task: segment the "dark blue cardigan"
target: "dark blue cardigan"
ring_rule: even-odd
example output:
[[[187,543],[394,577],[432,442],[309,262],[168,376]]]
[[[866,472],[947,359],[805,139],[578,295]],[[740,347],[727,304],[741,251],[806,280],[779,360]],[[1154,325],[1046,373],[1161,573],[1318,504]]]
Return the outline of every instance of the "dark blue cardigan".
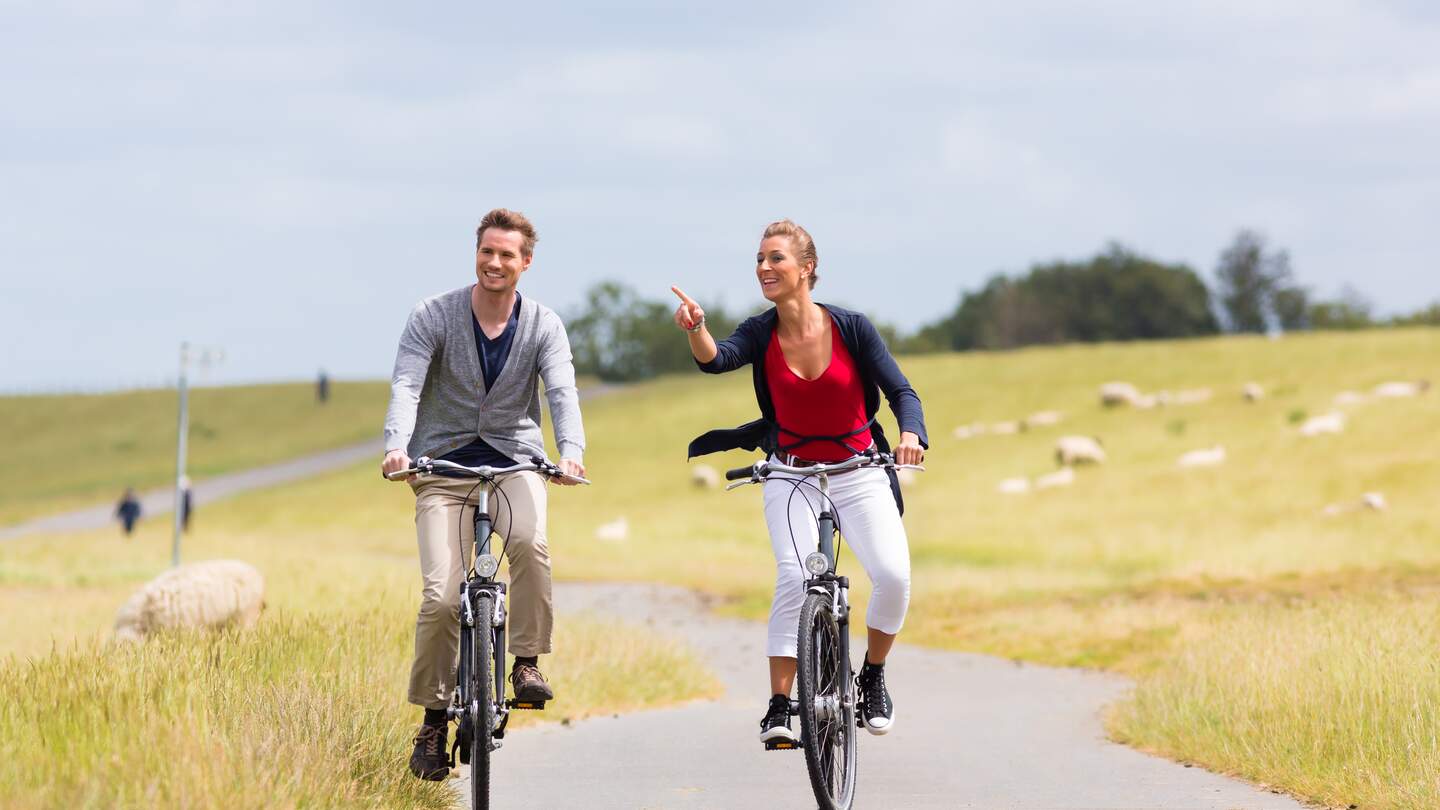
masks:
[[[706,373],[725,373],[751,363],[755,394],[762,418],[736,428],[709,431],[691,442],[688,449],[689,458],[739,448],[776,452],[778,430],[765,372],[766,351],[778,320],[777,309],[772,309],[743,321],[730,337],[717,343],[717,356],[707,363],[696,363]],[[902,431],[916,433],[923,448],[929,446],[920,399],[903,374],[873,324],[862,314],[836,306],[821,304],[831,316],[847,349],[856,362],[861,379],[867,418],[873,420],[879,408],[879,393],[884,393]],[[878,421],[872,421],[871,433],[877,447],[887,453],[890,446]],[[891,473],[891,482],[898,507],[903,514],[903,503],[895,475]]]

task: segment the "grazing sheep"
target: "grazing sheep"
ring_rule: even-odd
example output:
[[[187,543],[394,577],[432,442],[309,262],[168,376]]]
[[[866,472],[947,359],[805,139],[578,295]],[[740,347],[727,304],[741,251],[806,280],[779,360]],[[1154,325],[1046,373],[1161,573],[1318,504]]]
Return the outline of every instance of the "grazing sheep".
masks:
[[[1072,435],[1062,437],[1057,440],[1055,452],[1057,463],[1062,466],[1073,466],[1078,464],[1095,463],[1103,463],[1106,459],[1106,454],[1098,438]]]
[[[263,607],[264,581],[259,571],[247,563],[235,560],[213,560],[187,564],[164,572],[141,587],[118,611],[114,627],[115,638],[125,641],[138,641],[164,628],[238,626],[247,629],[255,624]]]
[[[1377,385],[1372,391],[1372,395],[1378,398],[1405,398],[1418,396],[1426,392],[1430,385],[1427,379],[1415,382],[1387,382]]]
[[[958,426],[952,431],[952,435],[959,440],[964,440],[983,435],[986,431],[986,426],[979,422],[968,425],[964,425]]]
[[[1331,412],[1326,414],[1309,418],[1301,426],[1299,431],[1302,436],[1311,437],[1326,434],[1338,434],[1344,431],[1346,422],[1344,414],[1339,412]]]
[[[1257,402],[1265,397],[1265,392],[1262,386],[1254,382],[1248,382],[1242,386],[1241,393],[1244,400],[1248,402]]]
[[[1162,392],[1159,394],[1150,394],[1138,395],[1130,404],[1135,408],[1141,410],[1149,410],[1164,404],[1168,399],[1168,394]]]
[[[703,489],[708,489],[717,487],[720,482],[720,476],[717,470],[709,465],[702,464],[698,464],[691,468],[691,482],[695,487]]]
[[[1069,486],[1074,483],[1076,477],[1074,468],[1066,466],[1056,471],[1039,476],[1034,480],[1034,488],[1038,490]]]
[[[1349,390],[1345,390],[1338,393],[1334,396],[1332,401],[1335,406],[1340,407],[1345,407],[1363,404],[1368,401],[1368,397],[1361,393]]]
[[[595,531],[595,538],[602,541],[619,542],[627,540],[629,531],[628,520],[623,516],[615,520],[598,526]]]
[[[1322,509],[1322,516],[1331,517],[1359,510],[1384,511],[1388,508],[1388,504],[1383,493],[1377,492],[1363,493],[1361,498],[1357,501],[1342,502],[1329,504]]]
[[[1211,400],[1213,393],[1211,388],[1201,388],[1199,389],[1191,389],[1179,391],[1174,395],[1173,402],[1178,405],[1189,405],[1202,403]]]
[[[1029,492],[1031,487],[1029,479],[1022,477],[1015,477],[1002,480],[997,486],[997,491],[1002,494],[1024,494]]]
[[[1138,389],[1132,384],[1125,382],[1108,382],[1101,385],[1099,391],[1102,406],[1113,407],[1128,405],[1134,405],[1141,395]]]
[[[1020,423],[1016,421],[1006,421],[993,424],[990,428],[991,433],[997,435],[1014,435],[1020,431]]]
[[[1063,418],[1063,414],[1058,411],[1041,411],[1031,414],[1022,421],[1022,427],[1027,430],[1038,427],[1057,425]]]
[[[1178,458],[1177,465],[1182,468],[1217,466],[1224,463],[1226,459],[1226,449],[1222,446],[1218,445],[1210,448],[1193,450],[1185,453]]]

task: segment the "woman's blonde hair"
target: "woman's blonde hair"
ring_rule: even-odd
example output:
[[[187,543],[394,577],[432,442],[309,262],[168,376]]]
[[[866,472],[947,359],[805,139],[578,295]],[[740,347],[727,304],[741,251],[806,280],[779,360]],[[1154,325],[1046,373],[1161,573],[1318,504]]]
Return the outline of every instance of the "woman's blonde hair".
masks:
[[[776,236],[785,236],[791,240],[797,260],[802,266],[807,262],[813,263],[812,271],[808,279],[809,288],[813,289],[818,279],[818,257],[814,242],[810,235],[803,227],[788,219],[783,219],[767,225],[761,240]]]

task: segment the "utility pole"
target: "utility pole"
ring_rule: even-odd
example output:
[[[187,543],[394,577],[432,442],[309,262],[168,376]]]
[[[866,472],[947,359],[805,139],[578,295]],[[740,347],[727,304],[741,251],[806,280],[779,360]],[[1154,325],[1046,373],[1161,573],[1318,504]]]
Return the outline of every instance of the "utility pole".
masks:
[[[187,370],[189,359],[189,342],[182,342],[180,350],[180,358],[178,384],[178,427],[172,555],[172,566],[178,567],[180,563],[181,538],[183,526],[183,517],[184,482],[186,475],[188,424],[188,399]]]

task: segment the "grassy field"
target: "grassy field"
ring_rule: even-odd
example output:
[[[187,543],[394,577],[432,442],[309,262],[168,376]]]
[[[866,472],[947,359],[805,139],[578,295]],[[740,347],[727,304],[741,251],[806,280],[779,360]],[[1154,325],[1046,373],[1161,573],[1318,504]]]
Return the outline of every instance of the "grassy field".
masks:
[[[1440,566],[1440,393],[1353,406],[1344,434],[1309,438],[1297,435],[1296,420],[1331,410],[1336,392],[1433,374],[1440,368],[1440,330],[1405,330],[1056,348],[902,359],[924,401],[933,444],[926,471],[905,492],[915,580],[905,639],[949,648],[1124,672],[1139,681],[1134,700],[1115,708],[1111,733],[1131,744],[1273,785],[1331,806],[1440,807],[1434,650],[1440,620],[1433,608]],[[736,614],[760,618],[768,606],[772,569],[756,488],[724,494],[691,486],[684,445],[700,431],[754,418],[749,374],[715,378],[696,373],[625,389],[585,404],[592,487],[551,492],[552,547],[558,578],[655,579],[719,593]],[[278,610],[301,612],[356,594],[413,588],[408,492],[362,469],[207,509],[206,532],[223,510],[223,532],[200,539],[190,556],[243,556],[271,572]],[[128,589],[164,563],[163,531],[149,529],[131,545],[97,536],[0,548],[0,612],[38,617],[15,631],[29,650],[45,648],[49,635],[98,631]],[[1053,470],[1054,439],[1065,432],[1100,436],[1110,456],[1105,466],[1081,470],[1074,486],[1013,497],[996,493],[999,479]],[[1129,380],[1144,390],[1213,388],[1210,402],[1145,411],[1101,409],[1095,389],[1111,379]],[[956,425],[1017,419],[1046,408],[1065,412],[1061,426],[960,441],[950,434]],[[1217,444],[1227,447],[1228,463],[1209,469],[1177,469],[1180,453]],[[1382,491],[1391,508],[1323,517],[1324,505]],[[623,542],[594,540],[595,527],[624,516],[631,530]],[[1253,405],[1240,399],[1240,386],[1253,379],[1269,394]],[[703,460],[721,469],[752,460],[734,453]],[[309,565],[275,563],[308,554]],[[378,575],[384,561],[404,573]]]
[[[173,483],[176,447],[176,396],[173,390],[146,390],[101,395],[0,397],[0,424],[5,424],[12,458],[44,463],[13,463],[0,470],[0,526],[67,509],[117,501],[125,485],[144,489]],[[329,403],[322,407],[315,401],[313,384],[294,384],[192,389],[190,396],[191,429],[188,454],[190,475],[197,479],[378,437],[389,390],[384,383],[332,383]]]
[[[185,559],[235,557],[255,563],[267,577],[267,608],[254,633],[178,634],[135,647],[106,642],[115,611],[133,589],[168,565],[168,528],[160,523],[145,524],[128,541],[109,531],[0,542],[0,614],[8,617],[0,648],[0,807],[449,807],[453,797],[444,787],[412,779],[403,766],[419,711],[403,701],[412,647],[418,581],[411,516],[413,500],[405,486],[384,483],[369,464],[326,475],[299,486],[253,493],[210,506],[205,524],[186,540]],[[617,622],[582,615],[565,617],[556,633],[557,656],[545,658],[544,668],[561,697],[546,712],[517,714],[515,726],[663,705],[714,694],[719,685],[682,642]]]

